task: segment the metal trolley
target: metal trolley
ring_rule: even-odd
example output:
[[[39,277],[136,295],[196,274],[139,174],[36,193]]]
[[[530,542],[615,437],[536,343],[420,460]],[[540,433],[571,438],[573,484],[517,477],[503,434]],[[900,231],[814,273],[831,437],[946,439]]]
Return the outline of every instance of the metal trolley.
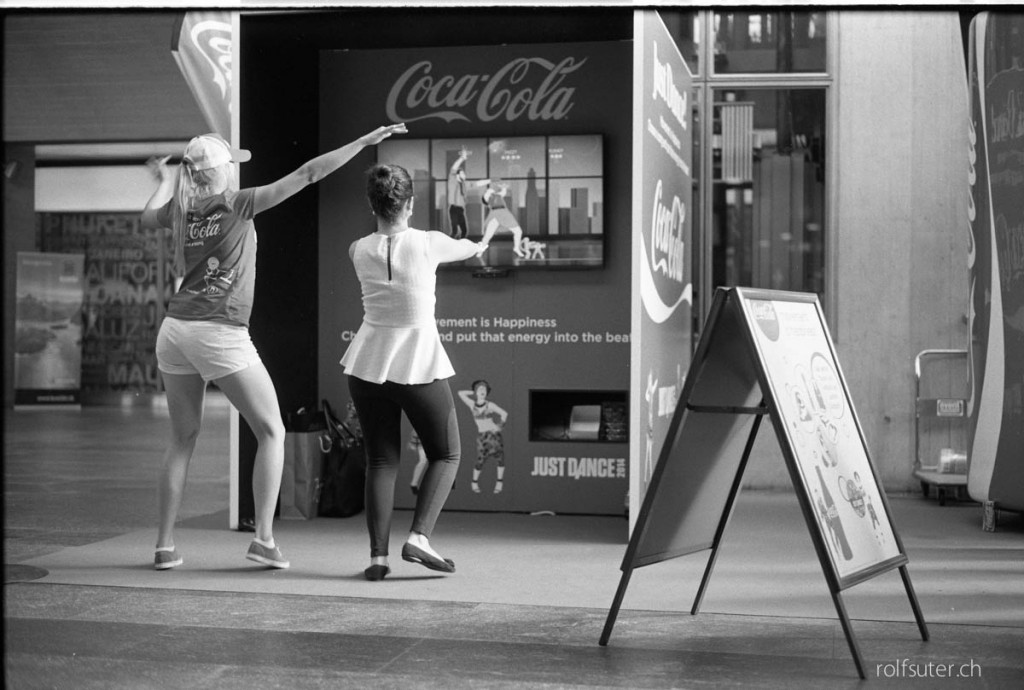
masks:
[[[915,425],[915,459],[913,475],[920,480],[924,497],[929,498],[934,493],[940,505],[945,505],[947,498],[962,499],[967,497],[967,413],[965,392],[968,386],[967,351],[958,349],[928,349],[920,352],[915,359],[916,402]]]

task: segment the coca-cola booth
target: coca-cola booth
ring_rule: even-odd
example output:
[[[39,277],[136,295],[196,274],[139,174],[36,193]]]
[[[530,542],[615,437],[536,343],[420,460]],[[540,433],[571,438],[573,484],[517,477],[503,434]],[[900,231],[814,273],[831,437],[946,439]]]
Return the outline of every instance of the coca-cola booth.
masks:
[[[242,184],[260,184],[385,122],[406,121],[409,133],[368,150],[317,186],[261,216],[257,291],[251,331],[277,386],[283,412],[326,399],[343,412],[350,398],[339,361],[362,316],[359,287],[346,253],[350,242],[376,228],[365,201],[364,171],[378,159],[401,164],[411,172],[416,190],[414,227],[449,232],[447,174],[460,149],[471,151],[464,168],[469,182],[491,180],[521,228],[522,238],[505,228],[494,234],[486,257],[439,269],[436,317],[456,374],[452,379],[464,456],[447,509],[602,514],[623,514],[630,485],[630,460],[644,444],[657,447],[689,356],[690,309],[675,316],[671,363],[644,361],[641,390],[635,360],[640,307],[633,228],[644,222],[634,204],[635,131],[643,114],[634,111],[635,79],[639,78],[633,10],[447,9],[442,12],[412,11],[397,22],[395,12],[348,11],[289,14],[287,23],[262,13],[241,15],[240,93],[241,144],[255,154],[242,170]],[[470,239],[483,237],[488,208],[487,185],[469,185],[465,209]],[[243,423],[240,435],[240,516],[253,511],[248,493],[255,442]],[[408,425],[396,506],[411,507],[417,450]],[[682,217],[676,232],[647,237],[649,250],[663,252],[664,272],[683,261]],[[478,435],[496,425],[501,431],[501,452],[478,452]],[[656,97],[671,118],[687,85]],[[661,87],[673,79],[663,57],[649,65],[649,91],[656,92],[653,70],[661,66]],[[675,50],[662,25],[660,41]],[[648,329],[653,357],[662,357]],[[672,196],[662,201],[671,219]]]

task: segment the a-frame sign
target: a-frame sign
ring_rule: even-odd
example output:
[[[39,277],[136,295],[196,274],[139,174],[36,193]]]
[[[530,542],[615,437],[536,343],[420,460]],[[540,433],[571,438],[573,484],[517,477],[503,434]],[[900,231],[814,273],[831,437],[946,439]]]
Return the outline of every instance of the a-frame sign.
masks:
[[[771,419],[818,557],[860,677],[866,678],[863,660],[840,592],[898,567],[923,640],[930,637],[907,571],[908,558],[890,517],[890,508],[873,466],[817,297],[813,294],[741,288],[718,289],[621,566],[622,576],[599,643],[607,645],[633,569],[710,548],[710,556],[690,614],[699,611],[763,416]]]

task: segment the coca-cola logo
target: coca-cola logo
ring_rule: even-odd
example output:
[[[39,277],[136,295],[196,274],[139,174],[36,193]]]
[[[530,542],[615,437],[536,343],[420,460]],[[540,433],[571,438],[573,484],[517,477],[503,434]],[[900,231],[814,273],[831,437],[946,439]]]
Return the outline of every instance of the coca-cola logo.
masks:
[[[198,221],[189,223],[186,235],[189,242],[193,242],[220,235],[221,229],[220,223],[221,213],[217,213],[207,218]]]
[[[673,194],[671,200],[664,199],[664,181],[659,178],[654,190],[651,207],[651,221],[649,238],[641,237],[642,248],[641,271],[641,300],[649,316],[658,324],[668,319],[683,302],[691,302],[692,286],[687,276],[685,231],[686,205],[678,195]]]
[[[760,329],[768,339],[774,342],[778,340],[780,333],[780,327],[778,317],[772,302],[763,300],[751,300],[749,303],[751,313]]]
[[[663,181],[659,179],[655,189],[652,214],[650,259],[652,270],[655,274],[660,274],[677,283],[683,283],[685,251],[684,227],[686,212],[685,204],[678,196],[674,195],[670,204],[666,204],[662,199]]]
[[[435,118],[449,123],[455,121],[470,122],[474,117],[480,122],[528,120],[545,121],[565,119],[573,107],[576,88],[568,81],[588,60],[570,56],[556,62],[540,57],[520,57],[511,60],[491,73],[442,74],[436,72],[434,63],[429,60],[418,61],[403,72],[390,89],[386,103],[387,116],[393,121],[407,122]]]

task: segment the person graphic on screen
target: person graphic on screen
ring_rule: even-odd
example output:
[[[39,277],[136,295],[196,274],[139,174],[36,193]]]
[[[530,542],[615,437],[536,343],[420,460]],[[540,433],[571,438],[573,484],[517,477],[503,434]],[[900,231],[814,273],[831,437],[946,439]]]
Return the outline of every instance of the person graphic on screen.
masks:
[[[508,413],[488,398],[491,388],[487,381],[482,379],[473,382],[470,390],[462,390],[458,392],[459,397],[470,410],[478,430],[477,443],[477,457],[472,476],[471,487],[474,493],[480,493],[479,480],[483,467],[489,460],[493,460],[496,466],[496,482],[494,490],[495,495],[502,492],[505,466],[502,430],[507,420]]]
[[[140,214],[141,229],[171,229],[175,272],[181,279],[180,286],[171,297],[155,343],[156,360],[164,386],[171,428],[159,480],[159,522],[154,560],[155,570],[168,570],[184,563],[175,546],[174,529],[184,494],[187,474],[202,425],[205,391],[212,380],[247,422],[257,441],[252,482],[255,507],[254,536],[245,557],[270,568],[290,567],[274,539],[272,527],[283,472],[285,432],[275,387],[248,332],[256,281],[257,240],[254,216],[275,207],[343,166],[362,150],[406,129],[404,124],[385,125],[345,145],[311,159],[287,175],[265,185],[239,188],[235,165],[251,159],[248,151],[233,148],[218,134],[197,135],[187,143],[178,169],[172,172],[165,157],[149,163],[159,184]]]
[[[488,244],[497,230],[502,228],[512,233],[513,237],[513,252],[520,257],[526,257],[520,246],[523,236],[523,232],[518,222],[506,205],[505,196],[508,192],[508,186],[489,179],[482,199],[489,210],[484,222],[483,244]]]
[[[490,181],[486,179],[467,183],[465,171],[465,164],[470,154],[469,150],[464,147],[460,149],[459,155],[450,168],[447,180],[447,197],[449,201],[449,217],[451,228],[450,234],[454,238],[459,239],[468,237],[468,228],[465,211],[467,186],[480,187],[486,186]]]

